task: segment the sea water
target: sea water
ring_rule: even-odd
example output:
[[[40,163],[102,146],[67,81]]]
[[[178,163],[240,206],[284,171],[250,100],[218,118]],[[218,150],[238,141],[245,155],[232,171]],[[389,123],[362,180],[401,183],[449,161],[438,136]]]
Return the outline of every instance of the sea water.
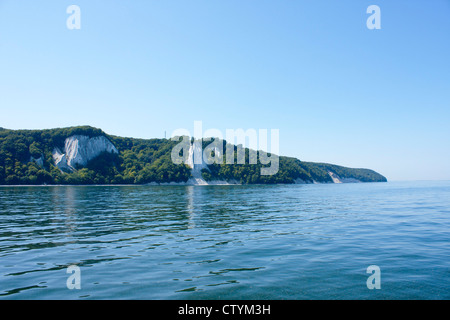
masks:
[[[163,186],[78,186],[0,187],[0,299],[398,299],[450,299],[450,181],[433,182],[400,182],[345,184],[291,185]],[[380,289],[368,289],[369,266],[378,266]],[[68,284],[78,280],[79,290]],[[78,270],[77,274],[72,273],[74,265]]]

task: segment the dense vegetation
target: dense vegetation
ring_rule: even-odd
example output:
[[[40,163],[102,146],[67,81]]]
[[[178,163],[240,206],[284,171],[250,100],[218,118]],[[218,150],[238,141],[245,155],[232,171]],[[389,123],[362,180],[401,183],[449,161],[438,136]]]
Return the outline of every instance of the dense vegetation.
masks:
[[[321,163],[301,162],[301,166],[310,173],[311,177],[316,181],[321,181],[324,174],[330,171],[335,173],[341,178],[352,179],[350,178],[356,179],[362,182],[385,182],[387,181],[385,177],[372,170],[368,169],[361,169],[349,168],[331,164]],[[330,178],[328,174],[328,178]]]
[[[161,183],[166,182],[186,182],[191,176],[191,169],[185,164],[174,164],[171,160],[171,151],[178,142],[165,139],[139,139],[118,137],[105,134],[101,129],[85,126],[79,127],[64,128],[45,130],[9,130],[0,128],[0,184],[4,185],[65,184],[141,184],[153,182]],[[202,175],[205,180],[224,180],[247,184],[264,183],[293,183],[298,179],[308,182],[333,182],[327,172],[331,170],[343,178],[353,178],[363,181],[387,181],[384,177],[371,170],[363,169],[351,169],[334,165],[303,162],[294,158],[280,157],[279,170],[277,174],[270,176],[261,176],[260,171],[262,164],[248,164],[249,150],[246,148],[247,164],[236,164],[232,165],[222,164],[215,164],[209,165],[209,170],[203,170]],[[63,172],[55,166],[52,155],[54,147],[63,148],[65,139],[74,135],[85,135],[90,137],[105,136],[119,149],[119,154],[104,153],[89,162],[86,167],[80,168],[73,172]],[[226,143],[224,140],[224,151]]]
[[[164,139],[152,139],[148,140],[116,137],[107,135],[99,129],[88,127],[75,127],[71,128],[44,130],[0,130],[0,184],[101,184],[135,184],[151,182],[186,182],[190,176],[190,168],[185,165],[176,165],[172,163],[170,157],[171,151],[176,142]],[[62,149],[66,138],[73,135],[85,135],[92,137],[104,135],[120,150],[119,154],[104,153],[88,163],[86,167],[70,173],[64,173],[54,165],[52,152],[55,147]],[[43,159],[42,167],[35,159]]]
[[[204,169],[201,174],[206,181],[222,180],[229,181],[235,181],[242,184],[272,184],[283,183],[290,184],[300,180],[307,183],[319,182],[322,183],[332,183],[333,181],[328,172],[333,172],[341,178],[352,178],[364,182],[385,182],[387,179],[374,171],[367,169],[355,169],[329,164],[319,163],[303,162],[296,158],[279,156],[279,171],[274,175],[260,175],[261,168],[270,166],[259,163],[255,164],[249,164],[249,149],[245,149],[245,164],[237,164],[237,147],[234,145],[234,165],[226,165],[226,153],[224,152],[223,164],[213,164],[209,165],[208,170]],[[223,152],[227,147],[226,141],[222,141],[222,146]],[[203,149],[211,142],[204,143],[203,142]]]

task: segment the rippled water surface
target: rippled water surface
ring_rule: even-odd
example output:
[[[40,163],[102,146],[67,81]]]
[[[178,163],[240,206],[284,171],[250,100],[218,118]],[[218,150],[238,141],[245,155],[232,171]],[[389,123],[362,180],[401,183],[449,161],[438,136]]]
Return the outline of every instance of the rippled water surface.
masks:
[[[347,299],[450,299],[450,182],[390,182],[384,183],[330,185],[218,186],[92,186],[0,187],[0,299]],[[369,276],[365,271],[369,265],[378,265],[381,271],[381,289],[368,290],[366,281]],[[69,265],[78,265],[81,271],[81,290],[69,290],[66,285]]]

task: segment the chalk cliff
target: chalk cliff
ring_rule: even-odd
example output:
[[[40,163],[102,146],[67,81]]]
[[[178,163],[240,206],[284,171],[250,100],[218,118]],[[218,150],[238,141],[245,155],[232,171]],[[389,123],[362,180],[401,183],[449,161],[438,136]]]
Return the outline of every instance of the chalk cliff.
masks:
[[[206,181],[202,176],[202,170],[207,169],[209,172],[209,168],[203,157],[204,157],[202,146],[200,141],[194,141],[190,146],[187,163],[186,163],[191,169],[191,173],[192,177],[187,181],[187,184],[192,185],[217,185],[238,184],[234,181],[221,181],[223,180]],[[220,158],[220,150],[216,148],[213,148],[214,153]]]
[[[328,171],[328,173],[330,176],[334,184],[335,183],[356,183],[363,182],[359,180],[354,178],[343,178],[341,177],[335,173],[331,171]]]
[[[55,147],[53,151],[53,158],[56,166],[63,171],[73,171],[78,166],[82,167],[87,165],[88,162],[104,152],[113,153],[118,153],[117,148],[104,136],[93,137],[91,138],[87,136],[77,135],[66,138],[64,148],[62,151],[60,149]]]

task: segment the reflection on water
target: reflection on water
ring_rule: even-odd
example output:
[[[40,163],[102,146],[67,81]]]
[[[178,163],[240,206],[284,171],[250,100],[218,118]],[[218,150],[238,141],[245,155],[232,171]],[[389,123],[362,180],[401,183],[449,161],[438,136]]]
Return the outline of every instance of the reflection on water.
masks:
[[[0,297],[7,299],[124,299],[284,299],[449,298],[449,231],[450,183],[388,184],[269,186],[172,186],[168,187],[146,186],[101,186],[0,187]],[[383,274],[382,291],[369,291],[366,286],[366,267],[373,264],[379,265]],[[66,285],[66,267],[77,264],[82,271],[82,290],[67,290]]]
[[[195,224],[194,219],[195,218],[194,214],[194,186],[187,186],[186,189],[187,205],[187,209],[189,220],[188,227],[189,229],[194,228],[195,228]]]

